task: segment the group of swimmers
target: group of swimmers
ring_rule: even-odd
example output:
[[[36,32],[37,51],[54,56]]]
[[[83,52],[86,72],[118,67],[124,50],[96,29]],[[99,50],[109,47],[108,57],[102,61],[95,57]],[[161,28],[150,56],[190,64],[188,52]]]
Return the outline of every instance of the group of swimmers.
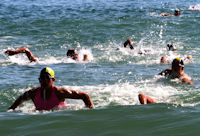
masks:
[[[15,101],[9,108],[10,109],[15,110],[19,105],[25,101],[30,100],[32,100],[36,110],[50,110],[64,108],[66,107],[65,99],[69,98],[72,99],[80,99],[85,103],[86,107],[90,108],[94,108],[94,106],[93,102],[90,97],[87,93],[72,89],[56,86],[55,87],[54,83],[56,79],[54,70],[49,67],[46,67],[41,70],[39,77],[39,80],[40,86],[35,88],[33,88],[27,91],[18,97]],[[191,84],[189,85],[193,84],[191,77],[186,74],[184,70],[185,66],[184,65],[184,61],[181,57],[176,57],[172,59],[171,68],[163,70],[163,71],[158,74],[159,75],[164,76],[170,79],[178,79],[182,83]],[[10,56],[22,53],[26,54],[30,62],[36,62],[39,60],[38,59],[29,49],[25,47],[21,47],[13,50],[6,50],[5,53],[6,54]],[[82,58],[75,49],[71,48],[66,53],[67,57],[73,60],[78,61],[89,61],[88,55],[87,54],[83,54]],[[139,93],[138,98],[138,99],[141,104],[145,104],[156,103],[156,99],[153,98],[142,93]],[[135,45],[133,41],[129,38],[124,42],[123,47],[125,48],[129,47],[132,51],[136,45]],[[180,10],[176,9],[174,13],[175,14],[167,13],[162,13],[159,15],[164,16],[180,16]],[[166,56],[162,56],[160,60],[160,63],[170,63],[170,62]],[[167,44],[168,51],[176,51],[176,48],[171,44]],[[191,59],[191,56],[187,56],[186,59]]]
[[[178,57],[177,57],[175,58],[174,58],[171,64],[171,68],[168,68],[160,72],[158,75],[163,76],[169,79],[177,79],[182,83],[188,84],[191,85],[193,84],[192,78],[185,73],[184,68],[185,68],[184,61],[182,58]],[[157,101],[149,96],[145,95],[142,93],[141,92],[138,96],[140,103],[143,104],[155,103]],[[190,60],[191,60],[191,57],[188,56],[187,59]],[[161,59],[162,61],[162,56]]]
[[[72,89],[63,87],[55,86],[54,83],[56,79],[55,77],[55,73],[53,69],[49,67],[44,67],[41,71],[38,79],[41,86],[33,88],[25,92],[17,98],[13,104],[8,108],[10,110],[14,110],[21,104],[26,101],[31,100],[32,100],[36,110],[40,111],[49,110],[56,110],[66,108],[67,106],[65,102],[65,99],[79,99],[83,101],[86,107],[90,108],[90,109],[94,108],[94,106],[93,102],[90,97],[87,93]],[[141,104],[156,103],[155,99],[152,98],[143,94],[144,93],[139,93],[138,98]]]
[[[191,78],[186,74],[185,75],[184,68],[184,61],[188,62],[190,61],[191,63],[192,56],[190,55],[188,55],[183,58],[179,57],[181,56],[171,55],[171,58],[168,57],[170,56],[162,56],[160,59],[160,63],[163,64],[167,64],[171,63],[171,69],[167,69],[163,71],[160,73],[159,74],[159,75],[163,75],[172,78],[170,79],[178,78],[182,80],[180,81],[190,84],[192,84]],[[124,43],[124,47],[128,47],[127,46],[131,49],[134,49],[133,43],[131,39],[130,38],[125,42]],[[173,44],[167,44],[167,49],[172,55],[173,51],[176,51],[177,50],[174,46]],[[172,61],[169,60],[172,59]]]
[[[184,57],[180,57],[180,55],[174,55],[173,52],[177,50],[173,44],[167,44],[167,50],[170,55],[168,56],[166,55],[161,57],[160,59],[160,63],[163,64],[170,64],[171,62],[171,68],[166,69],[159,73],[158,75],[160,75],[166,77],[170,79],[179,79],[180,82],[192,85],[193,83],[191,77],[186,74],[184,70],[185,67],[184,62],[190,62],[192,61],[192,57],[191,55],[187,55]],[[142,93],[141,92],[138,96],[138,98],[141,104],[155,103],[156,101],[156,100]],[[136,45],[134,43],[129,37],[124,43],[124,47],[127,48],[127,47],[133,50]],[[180,10],[175,10],[175,14],[178,11]]]
[[[25,54],[29,60],[31,62],[35,62],[39,61],[39,58],[34,55],[27,47],[19,47],[21,48],[13,49],[9,49],[4,52],[6,54],[10,56],[18,54]],[[81,61],[85,62],[90,61],[89,53],[88,55],[87,53],[81,54],[84,56],[80,56],[80,54],[73,48],[72,48],[68,50],[66,54],[68,58],[69,58],[75,61]]]
[[[56,79],[54,70],[49,67],[46,67],[41,70],[39,78],[40,86],[35,88],[33,88],[27,91],[17,98],[15,101],[9,108],[15,110],[19,105],[25,101],[30,100],[34,103],[35,107],[35,109],[40,111],[43,110],[50,110],[64,108],[66,107],[65,99],[67,98],[74,99],[81,99],[85,103],[86,107],[90,108],[94,107],[93,103],[89,95],[84,92],[67,88],[55,86],[54,83]],[[26,47],[19,47],[21,48],[13,49],[9,49],[3,52],[9,56],[20,54],[25,54],[29,60],[31,62],[35,62],[39,61],[38,57],[37,57]],[[66,53],[67,57],[75,61],[81,62],[84,61],[89,61],[89,59],[88,54],[81,54],[84,56],[80,56],[80,55],[75,49],[71,48]]]
[[[22,103],[25,101],[30,100],[34,103],[36,110],[46,110],[59,109],[65,107],[66,107],[65,100],[66,98],[75,99],[81,99],[85,103],[86,107],[90,108],[94,108],[94,105],[90,97],[87,93],[78,91],[79,90],[73,90],[73,89],[55,86],[54,83],[56,79],[54,70],[49,67],[46,67],[41,70],[39,78],[40,87],[33,88],[27,91],[17,98],[15,101],[9,108],[14,110],[16,108]],[[171,68],[170,69],[166,69],[159,73],[158,75],[164,76],[171,79],[179,79],[181,83],[193,84],[191,77],[188,76],[184,71],[184,62],[181,58],[177,57],[175,58],[174,58],[171,64]],[[14,50],[7,50],[4,52],[8,55],[13,55],[21,53],[25,53],[28,58],[30,62],[34,62],[38,60],[29,49],[25,47],[21,47]],[[138,97],[139,103],[144,104],[155,103],[156,101],[155,99],[142,93],[139,93]],[[66,54],[69,57],[74,60],[79,61],[78,53],[77,53],[75,49],[69,49]],[[129,47],[130,49],[134,49],[133,43],[131,39],[129,39],[124,43],[124,47]],[[167,45],[170,51],[171,50],[177,50],[171,45]],[[86,60],[87,62],[87,57],[83,57],[85,62]]]

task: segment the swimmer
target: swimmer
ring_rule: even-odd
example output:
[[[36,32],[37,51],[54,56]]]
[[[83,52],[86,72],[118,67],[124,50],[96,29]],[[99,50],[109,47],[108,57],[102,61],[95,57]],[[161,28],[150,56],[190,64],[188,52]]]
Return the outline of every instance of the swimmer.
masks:
[[[172,62],[174,58],[179,57],[179,55],[173,53],[175,52],[171,51],[172,49],[173,48],[169,45],[170,46],[166,46],[169,47],[167,54],[168,52],[168,54],[161,57],[160,59],[160,63],[163,64],[168,64]]]
[[[65,103],[65,99],[80,99],[85,103],[86,107],[91,108],[95,107],[94,106],[92,101],[88,94],[84,93],[86,92],[81,92],[77,90],[61,87],[55,86],[54,83],[56,79],[55,78],[55,74],[53,70],[49,67],[46,67],[41,70],[39,78],[40,86],[35,88],[33,88],[27,91],[18,97],[15,101],[8,109],[10,109],[14,110],[21,104],[25,101],[32,100],[33,104],[34,102],[35,109],[40,111],[43,110],[47,110],[60,109],[66,107]]]
[[[166,56],[162,56],[160,60],[160,63],[163,64],[169,64],[170,62],[168,57]]]
[[[87,62],[93,60],[93,57],[90,51],[85,49],[81,49],[79,52],[79,54],[76,50],[72,48],[68,50],[66,54],[68,58],[71,58],[73,60],[78,61],[82,62],[80,61]]]
[[[173,44],[167,44],[167,47],[168,51],[176,51],[177,50],[174,46]]]
[[[156,103],[156,100],[148,96],[143,94],[144,93],[139,93],[138,98],[140,102],[140,104],[147,104]]]
[[[183,60],[185,61],[183,62],[191,63],[192,61],[192,55],[189,55],[185,56]]]
[[[159,73],[159,75],[161,75],[167,77],[171,79],[176,79],[176,78],[180,80],[182,83],[193,84],[191,77],[188,76],[184,71],[184,63],[182,59],[177,57],[177,58],[174,59],[172,63],[171,69],[166,69]]]
[[[125,49],[128,45],[128,49],[129,47],[132,51],[134,48],[134,46],[136,46],[134,42],[129,38],[124,42],[124,47]],[[138,54],[143,55],[144,55],[151,51],[152,50],[146,49],[142,49],[142,48],[138,50]],[[120,48],[116,49],[119,50],[119,49]]]
[[[171,13],[167,13],[165,12],[160,14],[160,16],[180,16],[181,14],[180,8],[179,10],[178,8],[176,9],[175,10],[173,14]]]
[[[22,53],[25,53],[28,58],[30,62],[34,62],[38,61],[38,58],[34,55],[33,54],[28,48],[24,47],[19,47],[21,48],[18,48],[14,50],[6,50],[4,53],[10,56]]]
[[[79,57],[77,51],[74,49],[72,48],[68,50],[66,54],[67,56],[68,57],[74,60],[79,61]]]

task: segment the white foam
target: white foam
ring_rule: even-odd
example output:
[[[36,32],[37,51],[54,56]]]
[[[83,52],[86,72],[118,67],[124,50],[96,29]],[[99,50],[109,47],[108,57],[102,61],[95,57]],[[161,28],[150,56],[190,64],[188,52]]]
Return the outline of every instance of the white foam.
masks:
[[[178,90],[170,86],[155,85],[155,82],[154,84],[150,84],[148,83],[153,81],[151,80],[147,81],[144,81],[139,83],[139,87],[138,84],[138,83],[134,85],[129,83],[116,84],[112,85],[107,85],[89,86],[79,87],[75,87],[76,89],[85,91],[89,93],[93,100],[95,104],[95,107],[103,107],[111,105],[132,105],[139,104],[138,95],[141,92],[152,97],[156,99],[158,103],[167,102],[165,103],[170,103],[171,101],[170,95],[171,96],[176,95],[178,92]]]
[[[89,95],[94,103],[95,108],[104,108],[108,106],[119,105],[139,105],[138,94],[142,92],[143,93],[155,99],[156,99],[157,103],[168,103],[177,105],[188,106],[195,106],[197,103],[182,102],[185,100],[183,98],[183,100],[177,97],[178,96],[188,92],[179,91],[177,88],[170,85],[159,83],[157,81],[160,77],[156,77],[148,80],[144,80],[133,83],[117,83],[112,85],[108,85],[104,84],[95,86],[62,86],[67,88],[71,88],[74,90],[85,92]],[[77,110],[85,108],[85,106],[82,100],[66,99],[67,107],[68,110]],[[35,111],[34,110],[34,106],[31,101],[27,102],[24,102],[21,106],[16,109],[18,110],[26,113],[37,112]],[[24,89],[14,90],[13,91],[21,92],[21,94],[30,89],[31,88],[22,88]]]
[[[30,62],[28,58],[25,54],[19,54],[11,56],[4,55],[7,60],[2,60],[1,64],[2,63],[6,63],[10,62],[11,63],[15,63],[19,65],[27,65],[44,64],[50,64],[67,63],[81,63],[90,62],[94,60],[94,58],[91,50],[89,49],[81,49],[79,52],[80,61],[76,61],[72,59],[65,56],[62,57],[58,56],[58,57],[47,55],[44,56],[39,58],[38,61],[34,62]],[[88,59],[88,61],[83,61],[84,54],[85,55],[87,55]],[[5,51],[2,51],[1,54],[4,54]]]
[[[196,4],[198,5],[190,5],[188,9],[191,10],[196,10],[200,11],[200,4]]]
[[[88,55],[87,56],[88,61],[92,61],[94,59],[93,56],[92,51],[89,49],[81,49],[79,52],[79,57],[82,62],[84,58],[84,55]]]

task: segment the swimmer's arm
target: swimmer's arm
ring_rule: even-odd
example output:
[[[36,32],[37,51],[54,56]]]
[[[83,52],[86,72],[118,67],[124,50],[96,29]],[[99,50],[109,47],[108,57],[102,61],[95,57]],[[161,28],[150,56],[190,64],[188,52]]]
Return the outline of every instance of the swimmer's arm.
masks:
[[[187,78],[183,78],[182,81],[182,83],[186,83],[192,85],[193,84],[192,80],[191,80]]]
[[[31,51],[27,48],[25,51],[25,53],[28,58],[30,62],[36,62],[38,60],[37,57],[35,57]]]
[[[157,75],[159,75],[166,76],[170,74],[171,73],[171,69],[168,69],[164,70]]]
[[[77,99],[82,99],[85,104],[88,108],[93,108],[94,106],[92,101],[89,95],[84,92],[77,91],[72,89],[66,88],[60,88],[56,89],[58,90],[60,98],[64,98]]]
[[[134,49],[133,45],[130,45],[130,49]]]
[[[9,55],[9,56],[18,54],[23,53],[25,53],[28,58],[30,61],[30,62],[34,62],[37,61],[37,56],[36,58],[33,54],[28,48],[24,47],[21,47],[15,50],[9,50],[5,51],[5,54]]]
[[[160,16],[173,16],[173,14],[169,13],[161,13]]]
[[[15,108],[16,108],[25,101],[30,100],[31,99],[32,91],[28,91],[26,92],[17,98],[13,104],[7,109],[10,109],[15,110]]]

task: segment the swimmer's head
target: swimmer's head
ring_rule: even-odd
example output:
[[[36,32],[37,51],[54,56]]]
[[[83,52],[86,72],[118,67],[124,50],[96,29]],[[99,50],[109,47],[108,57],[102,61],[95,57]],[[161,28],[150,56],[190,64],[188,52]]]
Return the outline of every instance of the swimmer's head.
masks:
[[[144,102],[145,99],[145,95],[143,93],[139,93],[138,96],[138,98],[141,104],[145,104],[145,100]]]
[[[174,12],[175,17],[176,16],[178,16],[182,13],[180,13],[180,9],[176,8]]]
[[[78,54],[75,49],[71,48],[73,49],[69,49],[66,54],[66,55],[74,60],[77,60],[78,58]]]
[[[40,73],[40,77],[39,78],[41,79],[45,77],[48,77],[50,79],[55,79],[55,74],[54,70],[49,67],[46,67],[42,69]]]
[[[182,68],[183,70],[184,66],[184,63],[182,59],[178,57],[174,59],[172,63],[172,69]]]
[[[166,64],[170,62],[169,61],[167,57],[168,56],[162,56],[160,60],[161,65],[162,64]]]
[[[189,59],[192,59],[192,55],[189,55],[185,58]]]
[[[66,54],[67,56],[71,56],[75,54],[75,49],[71,48],[73,49],[69,49]]]
[[[83,57],[83,61],[89,61],[88,55],[86,54],[84,54]]]

